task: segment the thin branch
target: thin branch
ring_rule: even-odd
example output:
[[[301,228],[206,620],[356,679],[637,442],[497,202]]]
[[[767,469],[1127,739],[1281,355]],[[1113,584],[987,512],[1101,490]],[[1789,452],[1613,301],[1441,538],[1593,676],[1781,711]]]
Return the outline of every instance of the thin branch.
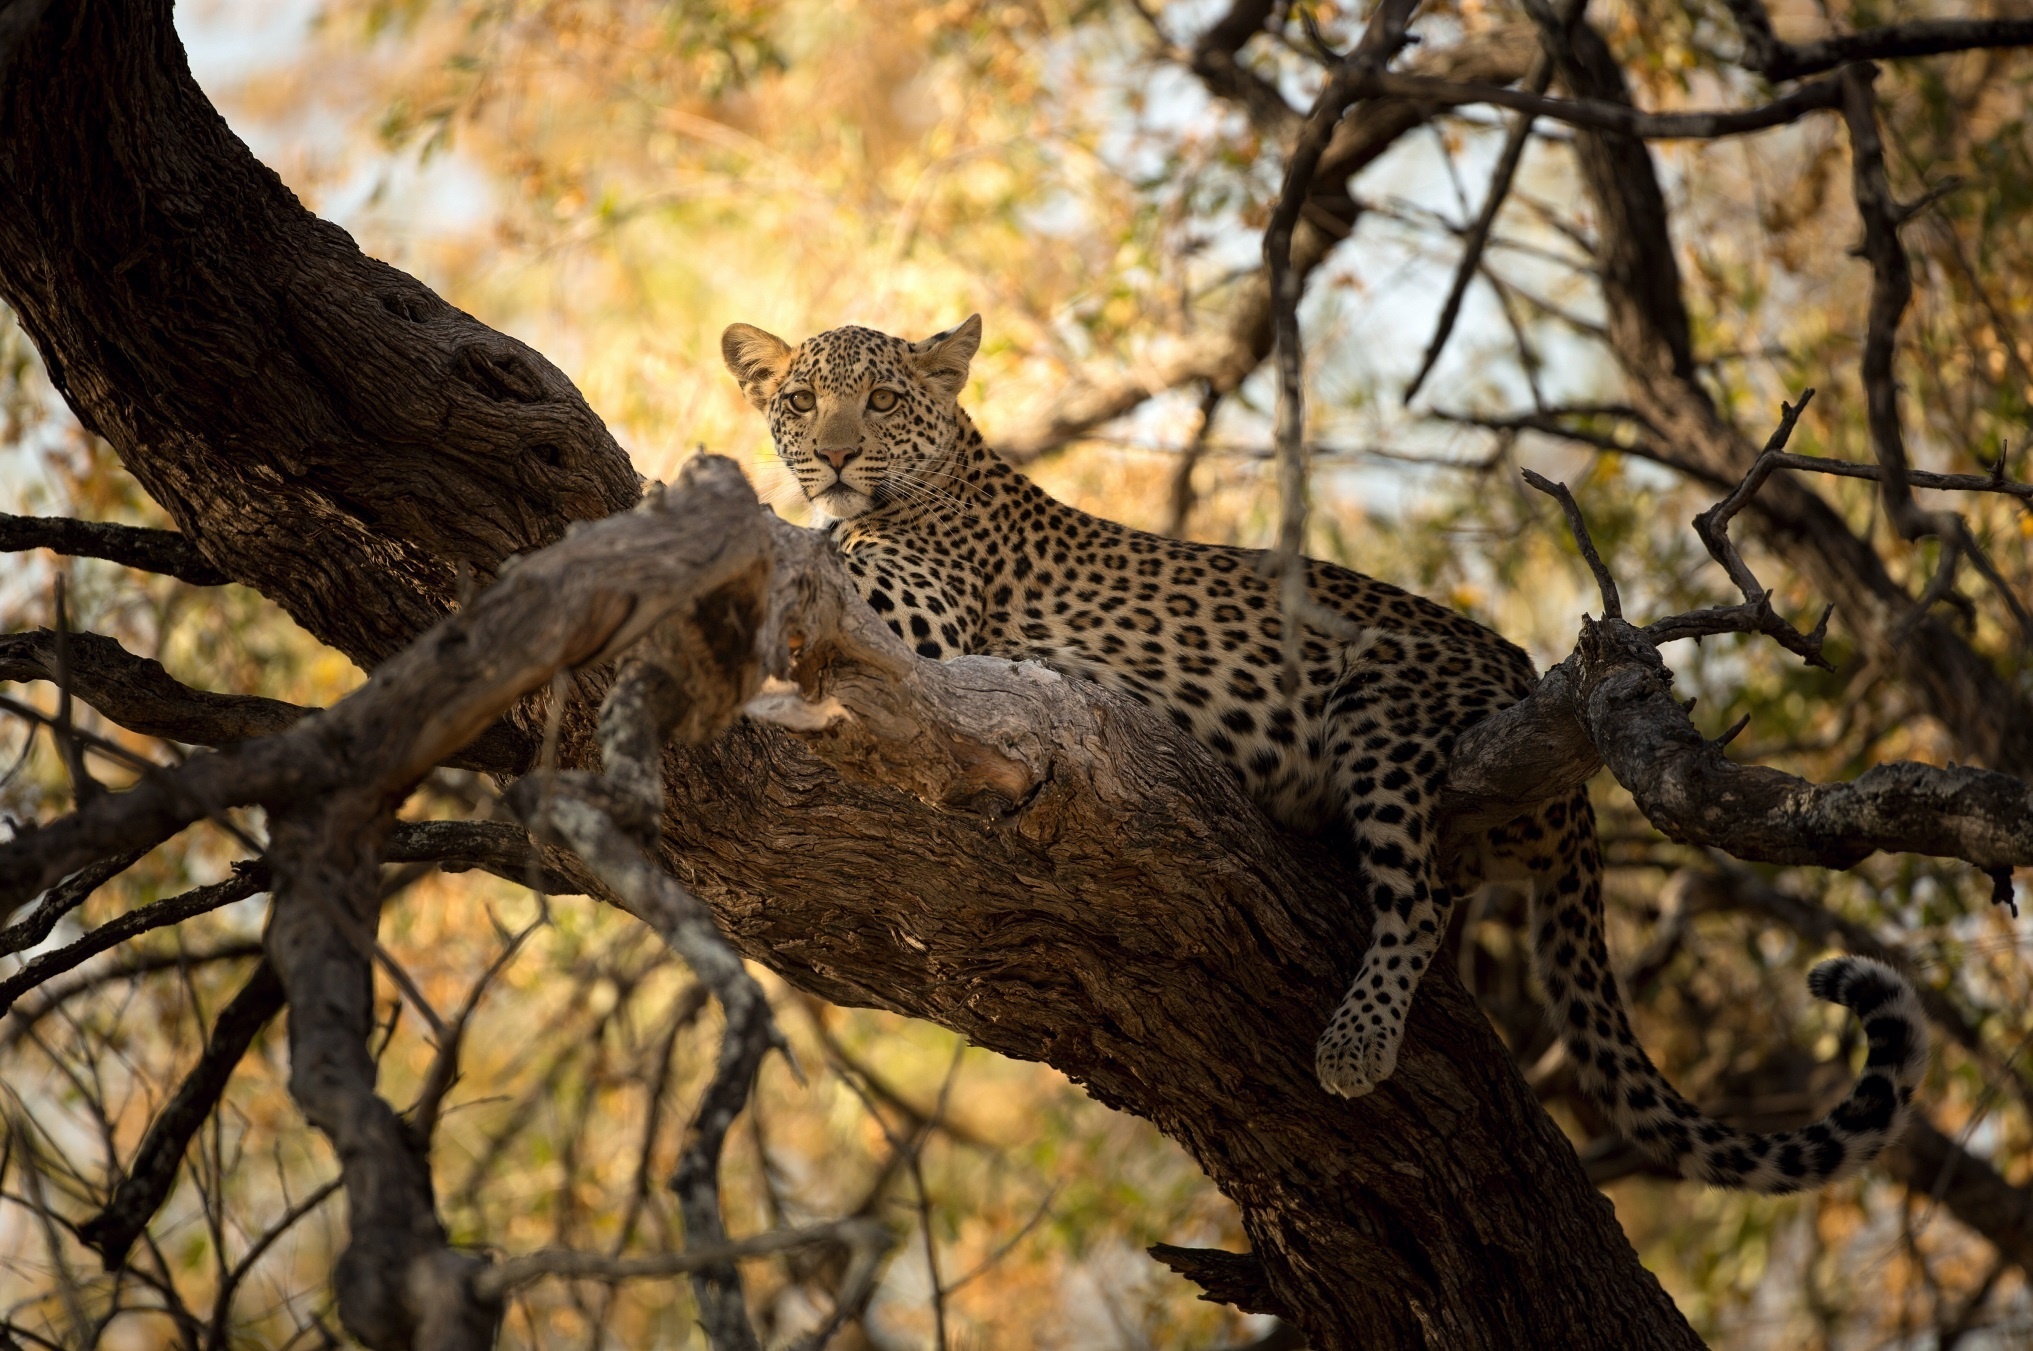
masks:
[[[248,898],[269,888],[271,871],[260,859],[236,864],[236,875],[219,883],[196,889],[131,910],[64,947],[36,957],[0,982],[0,1013],[7,1012],[21,995],[55,975],[68,971],[94,956],[143,933],[174,924]]]
[[[240,940],[205,949],[133,953],[65,983],[42,990],[37,1000],[10,1010],[0,1028],[0,1052],[7,1052],[31,1032],[38,1022],[61,1009],[67,1002],[114,984],[165,971],[183,972],[215,962],[238,961],[262,956],[262,947],[258,941]]]
[[[537,917],[522,929],[507,938],[496,957],[474,982],[448,1024],[438,1044],[418,1097],[407,1114],[414,1130],[427,1142],[433,1138],[443,1099],[457,1078],[460,1052],[466,1028],[486,991],[517,954],[530,936],[549,921],[548,913],[540,908]]]
[[[1625,134],[1647,140],[1712,139],[1745,134],[1789,124],[1810,113],[1841,107],[1843,82],[1835,77],[1810,82],[1767,104],[1748,109],[1645,113],[1622,104],[1593,99],[1557,98],[1506,87],[1379,71],[1365,76],[1350,92],[1357,97],[1391,97],[1444,106],[1491,104],[1593,130]]]
[[[1988,474],[1949,474],[1909,469],[1905,480],[1913,487],[1944,491],[1995,493],[2033,503],[2033,483],[2007,479],[1998,471]],[[1770,453],[1771,467],[1882,482],[1886,472],[1882,465],[1782,452]]]
[[[129,653],[116,640],[93,633],[71,633],[66,673],[75,696],[115,723],[131,731],[187,745],[225,747],[283,731],[314,710],[275,699],[198,690],[174,680],[158,662]],[[0,681],[56,681],[59,668],[56,650],[57,635],[50,629],[0,635]],[[527,758],[508,729],[497,724],[445,762],[455,767],[482,770],[517,770]]]
[[[144,851],[130,851],[96,861],[64,880],[41,896],[33,910],[24,918],[0,930],[0,956],[11,955],[40,944],[53,930],[58,921],[82,904],[101,886],[125,871],[144,856]]]
[[[55,579],[54,596],[56,679],[58,690],[57,710],[49,725],[59,756],[70,778],[75,804],[82,807],[105,790],[88,771],[73,723],[69,649],[69,632],[66,575],[60,570]]]
[[[1525,480],[1533,488],[1555,498],[1564,513],[1578,548],[1596,580],[1603,606],[1604,618],[1622,619],[1621,601],[1616,581],[1598,554],[1578,505],[1566,485],[1551,481],[1527,467],[1521,471]]]
[[[283,990],[272,965],[263,960],[218,1017],[199,1060],[152,1123],[132,1161],[104,1207],[77,1227],[80,1239],[98,1251],[109,1270],[121,1267],[134,1241],[167,1199],[190,1141],[217,1106],[234,1071],[260,1032],[284,1006]]]
[[[187,537],[177,532],[57,517],[30,517],[0,513],[0,553],[45,548],[62,555],[103,559],[148,572],[171,576],[189,584],[210,587],[224,584],[232,580],[206,559]]]
[[[234,1297],[247,1276],[266,1253],[302,1220],[323,1206],[343,1185],[341,1178],[331,1178],[291,1206],[256,1238],[225,1275],[215,1296],[213,1317],[207,1343],[208,1348],[226,1348],[230,1344],[227,1336],[228,1322]]]
[[[1293,266],[1293,237],[1322,156],[1345,112],[1361,95],[1360,86],[1373,79],[1407,42],[1407,27],[1419,0],[1382,0],[1353,51],[1333,72],[1315,102],[1287,160],[1283,181],[1265,233],[1263,246],[1270,286],[1278,395],[1274,438],[1278,450],[1279,536],[1272,566],[1278,576],[1284,647],[1281,688],[1294,696],[1300,689],[1301,610],[1307,599],[1307,569],[1303,561],[1307,512],[1307,471],[1304,454],[1304,377],[1298,311],[1305,276]]]
[[[1782,403],[1782,416],[1761,454],[1731,493],[1694,518],[1693,527],[1712,557],[1720,564],[1746,600],[1742,606],[1723,607],[1657,620],[1645,630],[1656,643],[1733,632],[1766,634],[1810,664],[1833,670],[1821,651],[1834,606],[1826,607],[1813,631],[1803,634],[1775,613],[1769,593],[1751,571],[1728,532],[1729,523],[1754,497],[1773,471],[1799,417],[1816,392],[1811,388],[1804,390],[1797,403]]]
[[[693,1247],[677,1252],[630,1257],[567,1249],[547,1249],[508,1259],[473,1278],[474,1293],[484,1300],[497,1300],[514,1289],[550,1276],[611,1281],[693,1274],[746,1258],[768,1256],[819,1244],[842,1243],[858,1246],[890,1242],[886,1228],[868,1219],[849,1219],[756,1235],[746,1239]]]
[[[1496,219],[1508,197],[1510,187],[1530,136],[1535,117],[1527,113],[1518,115],[1510,125],[1483,203],[1465,238],[1462,255],[1421,364],[1401,397],[1403,402],[1410,405],[1436,363],[1450,337],[1469,284],[1482,267],[1484,252]],[[1553,65],[1542,53],[1526,81],[1526,92],[1542,95],[1550,83]]]

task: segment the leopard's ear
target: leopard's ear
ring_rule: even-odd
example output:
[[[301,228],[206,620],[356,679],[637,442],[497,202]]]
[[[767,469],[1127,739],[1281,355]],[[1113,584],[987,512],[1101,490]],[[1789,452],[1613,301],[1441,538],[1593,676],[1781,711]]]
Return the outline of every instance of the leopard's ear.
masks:
[[[982,325],[979,314],[974,314],[955,328],[912,344],[911,351],[918,372],[936,389],[948,397],[956,397],[965,386],[971,362],[980,344]]]
[[[759,410],[767,411],[768,405],[788,369],[793,349],[781,339],[752,325],[737,323],[725,329],[721,342],[724,361],[739,383],[744,396]]]

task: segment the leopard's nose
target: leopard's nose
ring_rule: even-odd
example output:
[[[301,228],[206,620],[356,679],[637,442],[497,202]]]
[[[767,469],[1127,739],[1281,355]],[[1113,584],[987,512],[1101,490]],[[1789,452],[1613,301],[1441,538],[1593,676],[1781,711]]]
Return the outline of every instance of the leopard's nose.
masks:
[[[833,448],[821,447],[816,450],[817,455],[828,463],[838,472],[843,470],[849,460],[860,454],[859,446],[834,447]]]

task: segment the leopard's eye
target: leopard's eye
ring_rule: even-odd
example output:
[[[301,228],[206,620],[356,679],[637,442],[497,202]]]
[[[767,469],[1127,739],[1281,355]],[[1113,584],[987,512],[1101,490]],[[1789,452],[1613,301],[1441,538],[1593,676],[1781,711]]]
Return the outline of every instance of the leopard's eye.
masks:
[[[791,393],[788,398],[789,404],[794,411],[801,413],[809,413],[815,407],[816,401],[814,393],[808,389],[800,389]]]
[[[891,410],[898,404],[898,395],[892,390],[878,388],[871,392],[868,401],[868,405],[871,410],[878,412],[886,412]]]

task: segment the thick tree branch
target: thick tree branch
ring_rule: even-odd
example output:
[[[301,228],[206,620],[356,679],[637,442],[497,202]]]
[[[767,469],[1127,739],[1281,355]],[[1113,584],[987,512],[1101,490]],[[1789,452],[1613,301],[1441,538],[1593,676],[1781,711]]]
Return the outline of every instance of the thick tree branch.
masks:
[[[167,575],[197,586],[217,586],[230,579],[197,552],[188,539],[176,532],[67,518],[31,517],[0,513],[0,553],[45,548],[60,554],[104,559],[144,571]]]
[[[1847,63],[1907,58],[2003,47],[2033,45],[2033,18],[1923,20],[1867,29],[1859,33],[1841,34],[1805,43],[1787,43],[1777,39],[1763,0],[1726,0],[1746,43],[1741,64],[1771,80],[1780,81],[1819,73]]]
[[[1693,726],[1671,694],[1670,677],[1649,635],[1616,620],[1586,625],[1576,655],[1580,662],[1581,717],[1593,743],[1652,824],[1674,840],[1720,848],[1743,860],[1847,868],[1877,850],[1960,858],[1986,870],[2033,866],[2033,788],[2014,777],[1972,768],[1943,769],[1904,761],[1878,765],[1850,784],[1814,784],[1769,768],[1733,764]]]
[[[190,77],[165,0],[120,7],[14,1],[0,13],[0,292],[41,352],[52,382],[87,428],[104,436],[194,549],[219,572],[255,586],[362,665],[371,666],[434,621],[455,597],[460,564],[485,581],[512,555],[561,537],[566,522],[628,507],[638,484],[625,456],[567,379],[539,354],[451,307],[409,277],[361,254],[345,232],[314,218],[231,132]],[[452,501],[463,509],[422,520]]]

